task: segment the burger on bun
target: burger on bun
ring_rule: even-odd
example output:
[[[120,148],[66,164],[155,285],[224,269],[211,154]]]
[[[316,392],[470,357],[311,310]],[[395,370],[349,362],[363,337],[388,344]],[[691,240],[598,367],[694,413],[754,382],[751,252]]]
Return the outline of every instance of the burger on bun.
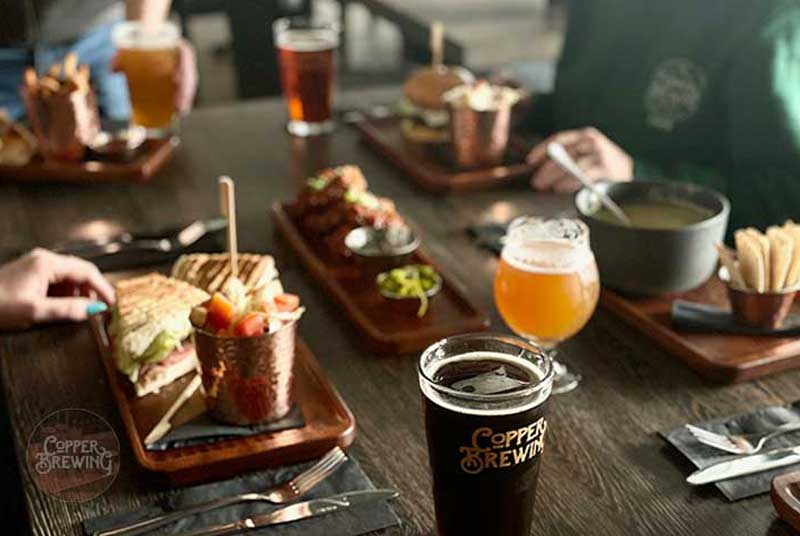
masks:
[[[450,90],[458,86],[474,82],[474,76],[467,70],[461,67],[452,67],[438,64],[416,70],[404,83],[404,96],[399,105],[399,113],[403,119],[401,126],[404,135],[408,140],[419,143],[442,143],[449,141],[449,115],[446,103],[443,99],[443,95]]]

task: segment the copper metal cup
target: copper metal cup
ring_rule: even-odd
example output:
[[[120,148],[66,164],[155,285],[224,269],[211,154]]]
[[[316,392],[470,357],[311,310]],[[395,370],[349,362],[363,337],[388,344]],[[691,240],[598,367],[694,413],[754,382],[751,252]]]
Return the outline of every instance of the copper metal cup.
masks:
[[[219,421],[239,425],[253,425],[279,420],[288,414],[294,403],[294,373],[296,322],[290,322],[274,333],[255,337],[233,337],[219,336],[200,330],[195,331],[195,342],[197,354],[202,368],[202,377],[208,414]]]
[[[757,328],[775,329],[781,327],[792,306],[797,290],[793,289],[775,293],[760,293],[735,288],[729,284],[727,284],[728,294],[734,320],[740,325]]]
[[[77,161],[83,158],[87,148],[95,139],[100,132],[100,120],[94,91],[83,92],[75,90],[67,93],[53,93],[46,97],[23,92],[27,108],[28,117],[43,154],[48,159],[71,161]]]
[[[452,156],[456,166],[463,169],[494,166],[502,163],[508,143],[510,132],[511,106],[501,106],[497,110],[477,111],[465,105],[449,105],[451,117],[450,123],[452,146]]]

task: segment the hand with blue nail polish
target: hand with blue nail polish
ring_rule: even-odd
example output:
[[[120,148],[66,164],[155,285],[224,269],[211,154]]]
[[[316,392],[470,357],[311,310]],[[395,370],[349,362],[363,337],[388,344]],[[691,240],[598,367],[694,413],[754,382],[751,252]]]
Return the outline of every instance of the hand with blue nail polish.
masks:
[[[76,257],[61,255],[38,248],[16,260],[0,267],[0,330],[24,329],[38,323],[62,321],[81,321],[108,308],[108,304],[114,304],[114,289],[93,264]]]

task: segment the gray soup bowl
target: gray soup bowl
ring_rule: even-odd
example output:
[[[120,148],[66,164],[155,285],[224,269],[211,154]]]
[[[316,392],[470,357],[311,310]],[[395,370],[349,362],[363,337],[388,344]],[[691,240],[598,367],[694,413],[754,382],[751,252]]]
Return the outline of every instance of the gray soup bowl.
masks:
[[[712,210],[713,215],[703,221],[676,229],[650,229],[631,227],[598,219],[592,215],[602,206],[596,195],[584,188],[575,195],[575,205],[580,217],[589,227],[591,244],[599,269],[601,282],[604,286],[628,294],[649,296],[686,291],[702,284],[714,273],[718,260],[715,244],[724,240],[730,209],[729,201],[721,194],[713,190],[689,183],[637,180],[626,183],[598,183],[597,187],[619,203],[648,201],[657,202],[683,201]]]

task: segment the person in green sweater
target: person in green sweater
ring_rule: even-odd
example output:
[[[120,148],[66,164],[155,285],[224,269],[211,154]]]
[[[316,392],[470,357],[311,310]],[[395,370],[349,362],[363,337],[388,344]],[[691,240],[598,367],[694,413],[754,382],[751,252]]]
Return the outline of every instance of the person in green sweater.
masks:
[[[730,230],[751,225],[763,228],[789,218],[800,219],[800,3],[795,0],[672,0],[666,3],[637,0],[576,0],[568,2],[569,22],[564,48],[558,66],[554,93],[536,98],[530,118],[531,127],[551,136],[532,150],[527,159],[540,166],[531,181],[535,190],[573,192],[580,186],[547,158],[546,143],[561,141],[591,178],[620,181],[661,178],[702,184],[727,194],[732,204]]]

